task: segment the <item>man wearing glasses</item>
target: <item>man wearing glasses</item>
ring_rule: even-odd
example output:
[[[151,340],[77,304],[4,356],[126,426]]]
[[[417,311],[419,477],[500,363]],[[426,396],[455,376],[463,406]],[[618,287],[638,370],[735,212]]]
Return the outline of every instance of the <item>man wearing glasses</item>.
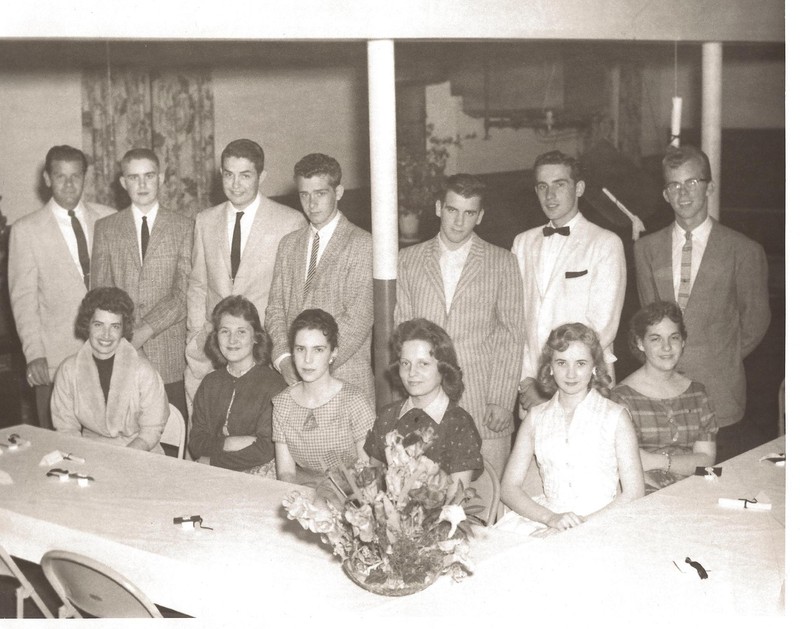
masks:
[[[578,160],[559,151],[552,151],[538,156],[533,169],[535,190],[542,210],[549,220],[547,225],[534,228],[520,234],[515,239],[511,251],[517,258],[523,280],[526,337],[520,386],[520,404],[525,411],[547,399],[538,388],[537,374],[541,351],[552,329],[564,323],[579,322],[586,324],[598,333],[610,374],[614,373],[612,365],[616,358],[612,352],[625,294],[627,274],[622,242],[617,235],[590,222],[580,213],[578,203],[585,189]]]
[[[743,360],[758,344],[766,333],[770,320],[767,281],[767,260],[761,245],[708,217],[708,199],[714,189],[708,156],[694,146],[670,147],[662,162],[665,185],[663,194],[676,216],[673,224],[636,242],[634,248],[638,292],[642,306],[657,300],[676,301],[683,311],[688,337],[679,367],[687,376],[704,384],[714,405],[720,430],[717,439],[717,459],[723,461],[746,450],[740,423],[745,411],[746,384]]]

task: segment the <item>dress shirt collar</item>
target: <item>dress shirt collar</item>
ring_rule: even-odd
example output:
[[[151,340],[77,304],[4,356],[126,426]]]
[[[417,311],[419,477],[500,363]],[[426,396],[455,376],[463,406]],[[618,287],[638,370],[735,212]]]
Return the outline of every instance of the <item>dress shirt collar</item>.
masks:
[[[261,202],[261,195],[259,191],[254,200],[247,206],[242,210],[235,208],[232,203],[228,200],[227,205],[229,214],[235,218],[237,212],[243,211],[246,215],[242,218],[248,217],[254,215],[257,209]]]
[[[69,218],[68,213],[69,211],[58,204],[55,199],[51,199],[52,206],[52,210],[56,218]],[[74,209],[75,215],[83,222],[85,218],[85,209],[81,198]]]
[[[455,258],[463,258],[465,261],[471,249],[471,247],[474,241],[474,233],[470,234],[470,237],[460,246],[454,250],[449,248],[442,239],[441,232],[437,233],[437,240],[440,252],[440,254]]]
[[[705,220],[701,224],[691,231],[693,243],[701,242],[704,246],[707,243],[713,224],[711,217],[707,216]],[[686,231],[677,222],[673,222],[673,241],[681,243],[681,247],[685,239]]]
[[[157,201],[154,206],[145,214],[139,207],[134,204],[131,205],[132,213],[137,226],[141,225],[142,218],[147,215],[148,223],[148,228],[151,230],[155,222],[160,206]]]
[[[450,400],[440,385],[437,396],[425,407],[421,409],[437,424],[440,424],[450,404]],[[400,412],[401,417],[414,408],[410,397],[408,397],[402,406]]]
[[[569,227],[571,232],[577,224],[584,218],[579,210],[573,218],[561,227]],[[557,228],[552,221],[552,220],[547,223],[547,225],[553,228]]]
[[[321,242],[330,240],[330,238],[335,230],[341,218],[341,212],[337,210],[336,214],[331,221],[318,230],[313,225],[309,223],[312,233],[319,233]]]

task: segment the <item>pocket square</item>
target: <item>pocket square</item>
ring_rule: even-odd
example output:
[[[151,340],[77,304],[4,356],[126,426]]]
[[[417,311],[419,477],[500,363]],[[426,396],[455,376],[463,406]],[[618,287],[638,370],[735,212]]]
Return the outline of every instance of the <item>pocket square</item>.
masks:
[[[585,275],[588,274],[588,270],[584,270],[582,271],[569,271],[565,272],[565,278],[568,279],[580,277]]]

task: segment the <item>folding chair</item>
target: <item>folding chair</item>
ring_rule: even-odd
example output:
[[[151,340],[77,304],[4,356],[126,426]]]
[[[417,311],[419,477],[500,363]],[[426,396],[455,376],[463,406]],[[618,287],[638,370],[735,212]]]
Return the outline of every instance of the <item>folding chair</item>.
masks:
[[[24,618],[24,602],[26,598],[31,598],[46,619],[52,619],[53,616],[39,595],[16,563],[1,544],[0,546],[0,576],[12,576],[20,585],[16,590],[17,616],[18,620]]]
[[[186,440],[186,428],[182,414],[174,405],[169,404],[170,413],[168,419],[161,436],[161,443],[173,446],[178,449],[177,459],[184,459]]]
[[[94,559],[76,553],[54,550],[46,553],[42,558],[41,563],[44,573],[63,603],[59,610],[59,618],[83,618],[82,612],[100,618],[162,618],[161,614],[154,604],[133,584],[122,575]]]
[[[484,510],[475,516],[484,521],[486,526],[492,526],[496,521],[498,512],[500,497],[500,482],[496,473],[492,466],[489,462],[484,460],[484,471],[479,478],[471,482],[471,487],[477,490],[479,498],[475,501],[484,504]]]

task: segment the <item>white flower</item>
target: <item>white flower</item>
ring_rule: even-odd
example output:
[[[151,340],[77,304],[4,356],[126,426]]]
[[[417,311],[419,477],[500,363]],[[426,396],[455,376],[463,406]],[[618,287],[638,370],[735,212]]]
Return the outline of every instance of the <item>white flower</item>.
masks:
[[[442,522],[446,521],[450,523],[450,530],[448,533],[448,538],[452,537],[456,530],[459,523],[466,520],[466,515],[462,506],[458,505],[447,505],[443,507],[439,516],[438,522]]]

